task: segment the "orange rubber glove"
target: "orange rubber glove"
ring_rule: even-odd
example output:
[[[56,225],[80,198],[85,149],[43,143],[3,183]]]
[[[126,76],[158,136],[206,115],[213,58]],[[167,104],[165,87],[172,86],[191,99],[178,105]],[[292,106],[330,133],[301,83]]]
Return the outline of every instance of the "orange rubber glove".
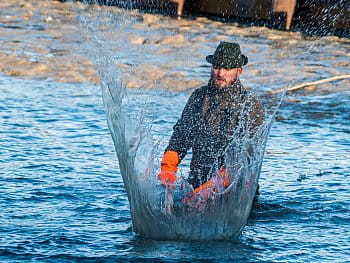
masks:
[[[201,189],[204,190],[211,188],[213,191],[218,192],[218,189],[215,189],[213,179],[213,177],[206,182],[200,186],[193,190],[197,193],[199,193]],[[225,166],[222,166],[219,171],[219,175],[223,178],[223,185],[225,189],[229,186],[229,180]]]
[[[169,186],[175,188],[176,178],[176,174],[178,166],[180,162],[179,156],[177,152],[169,150],[164,153],[163,158],[161,164],[161,171],[158,175],[159,180],[161,181],[162,185],[166,187]]]

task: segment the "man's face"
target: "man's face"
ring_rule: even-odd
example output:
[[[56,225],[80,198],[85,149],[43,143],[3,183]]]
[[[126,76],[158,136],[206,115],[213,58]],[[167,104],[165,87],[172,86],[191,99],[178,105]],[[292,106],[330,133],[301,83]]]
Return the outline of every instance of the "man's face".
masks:
[[[238,68],[231,68],[233,69],[218,67],[212,66],[211,74],[211,78],[212,84],[216,87],[220,89],[226,88],[230,86],[236,82],[241,74],[242,74],[242,67]]]

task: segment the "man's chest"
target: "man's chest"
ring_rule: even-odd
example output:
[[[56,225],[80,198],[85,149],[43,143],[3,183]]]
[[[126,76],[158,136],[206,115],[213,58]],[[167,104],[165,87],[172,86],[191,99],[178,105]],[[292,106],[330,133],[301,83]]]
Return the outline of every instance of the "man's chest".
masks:
[[[234,97],[216,96],[206,96],[203,100],[203,102],[199,113],[199,117],[202,127],[205,131],[213,136],[223,136],[232,134],[232,133],[237,125],[240,108],[240,104],[238,98]]]

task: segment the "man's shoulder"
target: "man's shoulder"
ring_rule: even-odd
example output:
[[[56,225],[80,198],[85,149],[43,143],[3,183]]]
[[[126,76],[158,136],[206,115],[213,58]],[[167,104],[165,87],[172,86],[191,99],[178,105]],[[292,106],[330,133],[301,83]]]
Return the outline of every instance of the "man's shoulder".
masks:
[[[247,91],[246,96],[246,102],[248,103],[248,107],[256,114],[258,114],[264,112],[264,108],[262,104],[262,103],[257,96],[257,95],[250,91]]]
[[[249,89],[244,89],[244,90],[241,94],[242,98],[241,96],[242,102],[243,102],[251,107],[257,107],[262,108],[262,103],[259,97],[256,93]]]
[[[193,93],[194,93],[197,92],[195,93],[202,92],[206,91],[210,88],[206,85],[199,87],[194,90]]]
[[[244,90],[243,96],[244,94],[244,99],[252,102],[253,103],[260,103],[260,102],[255,94],[250,90]]]
[[[207,87],[209,86],[202,86],[198,88],[197,88],[192,92],[191,97],[196,97],[203,96],[207,93],[209,88]]]

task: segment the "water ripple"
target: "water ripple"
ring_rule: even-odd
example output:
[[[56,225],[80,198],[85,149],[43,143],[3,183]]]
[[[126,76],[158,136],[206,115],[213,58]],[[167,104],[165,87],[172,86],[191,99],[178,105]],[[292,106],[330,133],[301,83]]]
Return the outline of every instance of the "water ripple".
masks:
[[[349,174],[349,125],[350,94],[301,97],[304,103],[283,103],[280,113],[285,119],[274,124],[267,146],[260,182],[260,203],[253,211],[241,239],[237,241],[200,243],[192,242],[159,242],[137,238],[132,232],[129,203],[119,171],[114,150],[108,130],[99,91],[97,87],[13,79],[0,76],[0,121],[0,165],[1,169],[0,216],[0,261],[9,262],[191,262],[195,261],[216,262],[345,262],[349,255],[349,235],[350,211],[348,178]],[[150,112],[155,136],[162,139],[161,146],[165,145],[168,137],[189,94],[173,94],[160,91],[135,91],[128,96],[135,106],[141,101],[147,101],[152,105]],[[184,161],[184,174],[188,168],[188,161]]]

